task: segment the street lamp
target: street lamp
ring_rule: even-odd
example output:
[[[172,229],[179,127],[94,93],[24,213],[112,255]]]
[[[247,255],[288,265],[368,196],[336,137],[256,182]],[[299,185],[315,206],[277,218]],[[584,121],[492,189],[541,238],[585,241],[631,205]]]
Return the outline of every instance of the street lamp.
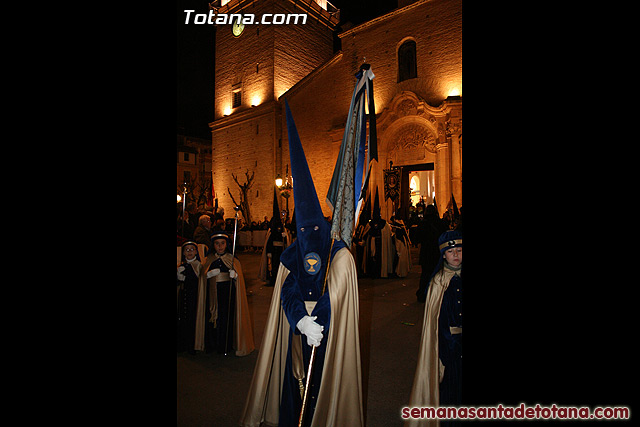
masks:
[[[289,219],[288,197],[289,199],[290,193],[293,187],[291,182],[293,178],[288,175],[288,164],[286,167],[286,174],[284,182],[279,173],[275,181],[276,185],[280,191],[281,196],[285,198],[286,202],[286,218]]]

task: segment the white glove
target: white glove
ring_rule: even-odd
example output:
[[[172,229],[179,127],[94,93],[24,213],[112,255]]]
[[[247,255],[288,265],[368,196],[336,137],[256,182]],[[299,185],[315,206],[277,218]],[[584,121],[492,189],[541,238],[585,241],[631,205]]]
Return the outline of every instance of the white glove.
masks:
[[[185,271],[185,267],[184,266],[180,266],[177,270],[177,279],[180,281],[185,281],[186,278],[184,274],[181,274]]]
[[[267,257],[270,258],[272,258],[272,254],[271,253],[267,253]]]
[[[207,279],[209,279],[218,275],[219,273],[220,275],[220,270],[219,268],[215,268],[215,269],[208,271],[206,274]]]
[[[233,279],[237,278],[238,276],[237,272],[234,270],[230,270],[229,273],[230,278]]]
[[[307,336],[307,342],[309,346],[313,346],[318,347],[320,344],[323,337],[322,331],[324,330],[324,327],[315,322],[316,316],[304,316],[296,325],[299,330],[305,335]]]

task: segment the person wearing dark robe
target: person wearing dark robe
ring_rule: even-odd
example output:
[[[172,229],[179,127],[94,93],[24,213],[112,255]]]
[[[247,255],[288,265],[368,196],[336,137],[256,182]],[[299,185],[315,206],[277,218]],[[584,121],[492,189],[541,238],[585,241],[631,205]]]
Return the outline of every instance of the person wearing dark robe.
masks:
[[[191,216],[188,211],[180,212],[177,221],[177,233],[182,237],[188,241],[192,240],[195,229],[194,225],[191,221]]]
[[[276,216],[271,222],[269,238],[267,239],[266,248],[266,254],[270,261],[269,266],[267,284],[269,286],[274,286],[280,262],[280,257],[286,245],[286,239],[284,235],[284,228],[281,221]]]
[[[381,218],[379,202],[378,201],[378,192],[376,188],[376,193],[374,201],[374,206],[372,216],[369,222],[369,228],[365,246],[366,266],[366,272],[368,276],[374,278],[387,277],[387,265],[388,261],[386,255],[388,252],[385,242],[385,236],[383,236],[383,232],[387,224],[386,220]],[[382,272],[384,268],[384,275]]]
[[[295,216],[295,206],[294,208],[293,214],[291,218],[291,219],[288,224],[285,225],[285,229],[286,228],[289,235],[289,238],[290,242],[294,241],[297,237],[297,232]]]
[[[298,425],[310,356],[315,346],[315,357],[304,415],[304,426],[364,426],[358,325],[358,302],[357,273],[351,252],[342,241],[331,241],[330,224],[324,219],[302,147],[286,101],[289,145],[293,179],[297,239],[283,252],[260,351],[244,409],[240,422],[242,426],[277,425],[281,427]]]
[[[438,218],[436,209],[434,205],[428,205],[425,209],[423,218],[418,227],[419,231],[418,235],[420,244],[419,263],[422,269],[418,288],[416,295],[418,301],[424,303],[426,299],[429,281],[442,255],[439,250],[438,243],[439,236],[447,229],[444,223]]]
[[[269,229],[265,238],[265,244],[263,248],[259,273],[259,279],[267,282],[265,286],[274,286],[280,263],[280,257],[284,249],[288,246],[290,242],[288,233],[285,229],[281,219],[277,197],[276,189],[274,186],[273,216],[270,221],[269,225]]]
[[[421,340],[417,366],[408,407],[420,407],[460,406],[462,402],[462,320],[464,316],[463,305],[462,264],[462,236],[457,230],[450,230],[443,233],[439,238],[440,261],[431,277],[427,295]],[[434,419],[410,419],[404,425],[416,426],[459,425],[454,422]]]
[[[198,220],[198,225],[195,229],[193,233],[193,240],[197,243],[201,244],[205,244],[210,251],[211,249],[211,242],[210,238],[211,232],[211,227],[212,223],[209,215],[201,215]]]
[[[392,246],[395,250],[393,260],[393,272],[399,277],[406,277],[411,270],[412,266],[410,249],[411,245],[407,231],[403,221],[400,219],[396,220],[393,215],[390,219],[389,223],[391,230]]]
[[[182,259],[177,271],[178,298],[177,313],[177,351],[180,352],[186,351],[194,355],[195,332],[198,292],[198,280],[201,270],[201,261],[196,242],[188,241],[182,245]]]
[[[250,353],[255,348],[246,294],[244,279],[240,262],[230,251],[231,243],[228,235],[223,230],[214,230],[211,236],[211,249],[207,256],[205,264],[209,281],[209,307],[211,315],[209,322],[215,329],[215,336],[214,347],[218,353],[225,354],[234,353],[238,356],[244,356]]]
[[[356,229],[353,236],[351,252],[354,257],[357,269],[359,275],[364,275],[365,268],[363,263],[366,262],[365,255],[365,247],[369,229],[370,229],[369,222],[371,215],[371,205],[370,201],[371,199],[367,194],[365,201],[364,206],[360,215]]]

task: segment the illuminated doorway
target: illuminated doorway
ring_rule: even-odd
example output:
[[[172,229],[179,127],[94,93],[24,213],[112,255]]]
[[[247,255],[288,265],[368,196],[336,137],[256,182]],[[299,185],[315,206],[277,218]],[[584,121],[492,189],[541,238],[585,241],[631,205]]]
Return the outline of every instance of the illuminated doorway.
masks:
[[[426,170],[424,171],[413,171],[409,172],[410,200],[410,205],[415,207],[421,200],[425,205],[432,204],[435,193],[435,175],[433,170]]]
[[[407,222],[410,216],[410,208],[422,200],[425,205],[433,204],[433,200],[436,191],[434,167],[434,163],[425,163],[423,164],[404,165],[397,168],[401,170],[401,188],[399,202],[395,207],[395,212],[397,216]]]

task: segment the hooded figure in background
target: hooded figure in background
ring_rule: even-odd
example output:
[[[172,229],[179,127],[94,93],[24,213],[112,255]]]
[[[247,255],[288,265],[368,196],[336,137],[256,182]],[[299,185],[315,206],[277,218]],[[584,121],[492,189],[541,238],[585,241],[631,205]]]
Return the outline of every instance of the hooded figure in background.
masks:
[[[431,277],[427,292],[423,327],[417,366],[408,407],[461,406],[462,362],[462,329],[463,307],[462,268],[462,236],[458,231],[450,230],[443,233],[439,238],[440,260]],[[434,419],[410,419],[404,424],[413,426],[422,425],[457,425],[457,423],[441,421]]]
[[[372,216],[369,222],[369,228],[364,249],[364,255],[365,261],[363,265],[364,271],[368,276],[373,278],[388,277],[389,273],[393,273],[393,264],[395,249],[392,244],[391,239],[391,229],[386,220],[382,219],[377,187],[376,189]]]
[[[312,346],[317,348],[305,411],[304,426],[364,426],[358,322],[359,311],[356,267],[351,253],[342,241],[331,242],[329,223],[324,219],[304,153],[288,104],[285,99],[290,156],[293,178],[297,238],[282,254],[262,344],[240,424],[244,426],[274,425],[283,426],[297,426],[301,410],[302,400]],[[326,275],[326,291],[322,293]]]
[[[395,249],[395,253],[393,263],[393,272],[399,277],[406,277],[412,268],[412,264],[410,251],[411,243],[406,227],[402,219],[396,219],[392,216],[389,222],[391,229],[392,245]]]
[[[259,270],[259,279],[267,282],[265,286],[274,286],[280,262],[280,257],[284,249],[289,246],[291,240],[288,232],[283,225],[279,210],[276,189],[274,186],[273,215],[271,219],[269,229],[265,238],[265,242],[262,253],[261,262]]]

